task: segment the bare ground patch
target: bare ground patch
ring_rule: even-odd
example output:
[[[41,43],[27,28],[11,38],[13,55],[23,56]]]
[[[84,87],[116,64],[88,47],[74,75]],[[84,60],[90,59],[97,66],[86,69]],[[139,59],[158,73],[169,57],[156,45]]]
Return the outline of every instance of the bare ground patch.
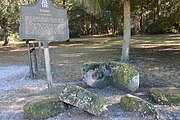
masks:
[[[180,57],[180,40],[178,36],[170,36],[167,35],[163,36],[154,36],[132,37],[132,44],[130,52],[130,59],[129,63],[135,66],[135,67],[140,73],[140,81],[141,79],[140,88],[136,94],[150,101],[146,93],[147,90],[152,87],[162,87],[171,86],[180,87]],[[40,71],[41,75],[34,80],[27,79],[28,71],[28,57],[26,48],[22,47],[0,47],[0,82],[0,118],[3,120],[14,120],[25,119],[23,115],[22,106],[33,98],[43,94],[47,94],[47,86],[44,71]],[[83,63],[92,62],[119,61],[121,52],[120,50],[122,41],[121,38],[82,38],[80,39],[74,39],[69,42],[57,42],[51,43],[50,52],[54,89],[60,89],[67,84],[77,84],[81,85],[81,68]],[[70,117],[68,113],[69,112],[60,114],[56,117],[47,119],[50,120],[54,120],[58,119],[65,120],[85,120],[83,119],[92,120],[107,120],[122,119],[126,120],[133,119],[137,120],[152,119],[150,118],[143,118],[136,113],[130,113],[124,112],[118,104],[121,97],[125,93],[110,86],[103,89],[96,89],[86,88],[89,90],[103,97],[109,101],[105,104],[109,105],[109,110],[106,111],[99,117],[92,116],[73,107]],[[169,120],[178,120],[180,117],[180,106],[169,106],[157,105],[157,107],[160,111],[162,118]]]

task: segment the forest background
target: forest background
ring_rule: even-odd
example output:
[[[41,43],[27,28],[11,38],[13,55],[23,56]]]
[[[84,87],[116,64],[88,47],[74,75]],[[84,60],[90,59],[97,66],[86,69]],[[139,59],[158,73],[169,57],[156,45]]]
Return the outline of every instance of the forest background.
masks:
[[[62,8],[66,8],[68,11],[69,26],[70,32],[70,37],[78,37],[86,35],[105,35],[118,36],[123,35],[123,0],[104,0],[104,2],[100,2],[100,0],[92,0],[93,4],[99,3],[101,9],[99,11],[97,7],[91,7],[87,2],[87,0],[52,0],[55,7]],[[180,30],[180,0],[130,0],[131,4],[131,35],[140,34],[155,34],[174,33],[178,33]],[[20,8],[20,4],[27,5],[31,5],[35,4],[38,0],[0,0],[0,40],[4,40],[4,45],[8,44],[9,40],[19,40],[19,24]]]

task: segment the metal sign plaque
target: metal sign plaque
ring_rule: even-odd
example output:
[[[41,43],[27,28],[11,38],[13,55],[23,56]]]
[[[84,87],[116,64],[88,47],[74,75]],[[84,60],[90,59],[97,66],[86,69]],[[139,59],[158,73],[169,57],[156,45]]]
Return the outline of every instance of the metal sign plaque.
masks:
[[[43,41],[44,40],[48,41],[61,40],[65,40],[69,39],[68,18],[67,20],[67,11],[68,10],[55,8],[50,0],[38,0],[37,4],[33,6],[27,6],[21,5],[20,10],[20,26],[19,31],[21,40],[22,39],[34,39]]]

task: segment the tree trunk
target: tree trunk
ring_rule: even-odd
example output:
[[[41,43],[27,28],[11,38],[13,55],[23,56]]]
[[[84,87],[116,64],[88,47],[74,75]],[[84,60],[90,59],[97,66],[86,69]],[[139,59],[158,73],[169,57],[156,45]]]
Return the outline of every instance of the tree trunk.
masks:
[[[157,20],[159,18],[160,6],[160,1],[158,0],[156,0],[157,11],[156,16],[157,14]]]
[[[63,0],[63,8],[66,8],[66,0]]]
[[[123,39],[122,54],[121,59],[123,62],[127,62],[129,59],[129,51],[130,43],[131,31],[130,16],[130,0],[124,0],[124,28]]]
[[[3,27],[4,37],[4,42],[3,46],[5,46],[9,43],[8,36],[8,30],[7,26],[8,28],[7,20],[6,19],[2,19],[3,26],[2,29]]]
[[[8,45],[9,41],[8,38],[8,34],[6,32],[4,36],[4,41],[3,46],[4,46]]]
[[[143,0],[141,2],[141,7],[140,20],[140,29],[142,35],[144,31],[143,26],[143,9],[144,3],[143,5]]]

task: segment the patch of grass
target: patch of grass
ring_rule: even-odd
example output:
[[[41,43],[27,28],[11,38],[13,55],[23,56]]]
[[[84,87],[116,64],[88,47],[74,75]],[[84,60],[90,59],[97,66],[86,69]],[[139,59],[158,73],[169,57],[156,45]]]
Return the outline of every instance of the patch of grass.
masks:
[[[174,34],[172,35],[154,35],[134,36],[131,38],[130,59],[130,64],[133,64],[140,73],[141,87],[167,86],[180,86],[180,81],[178,76],[180,73],[178,67],[180,64],[180,34]],[[103,37],[99,38],[84,38],[72,39],[68,42],[64,41],[59,41],[50,43],[50,55],[52,67],[53,80],[56,82],[67,81],[78,81],[82,79],[82,75],[81,70],[83,64],[89,62],[97,62],[116,61],[120,61],[121,50],[122,46],[122,37]],[[0,64],[10,65],[13,64],[28,64],[28,56],[26,48],[14,47],[8,48],[0,47],[0,56],[2,56],[0,60]]]

